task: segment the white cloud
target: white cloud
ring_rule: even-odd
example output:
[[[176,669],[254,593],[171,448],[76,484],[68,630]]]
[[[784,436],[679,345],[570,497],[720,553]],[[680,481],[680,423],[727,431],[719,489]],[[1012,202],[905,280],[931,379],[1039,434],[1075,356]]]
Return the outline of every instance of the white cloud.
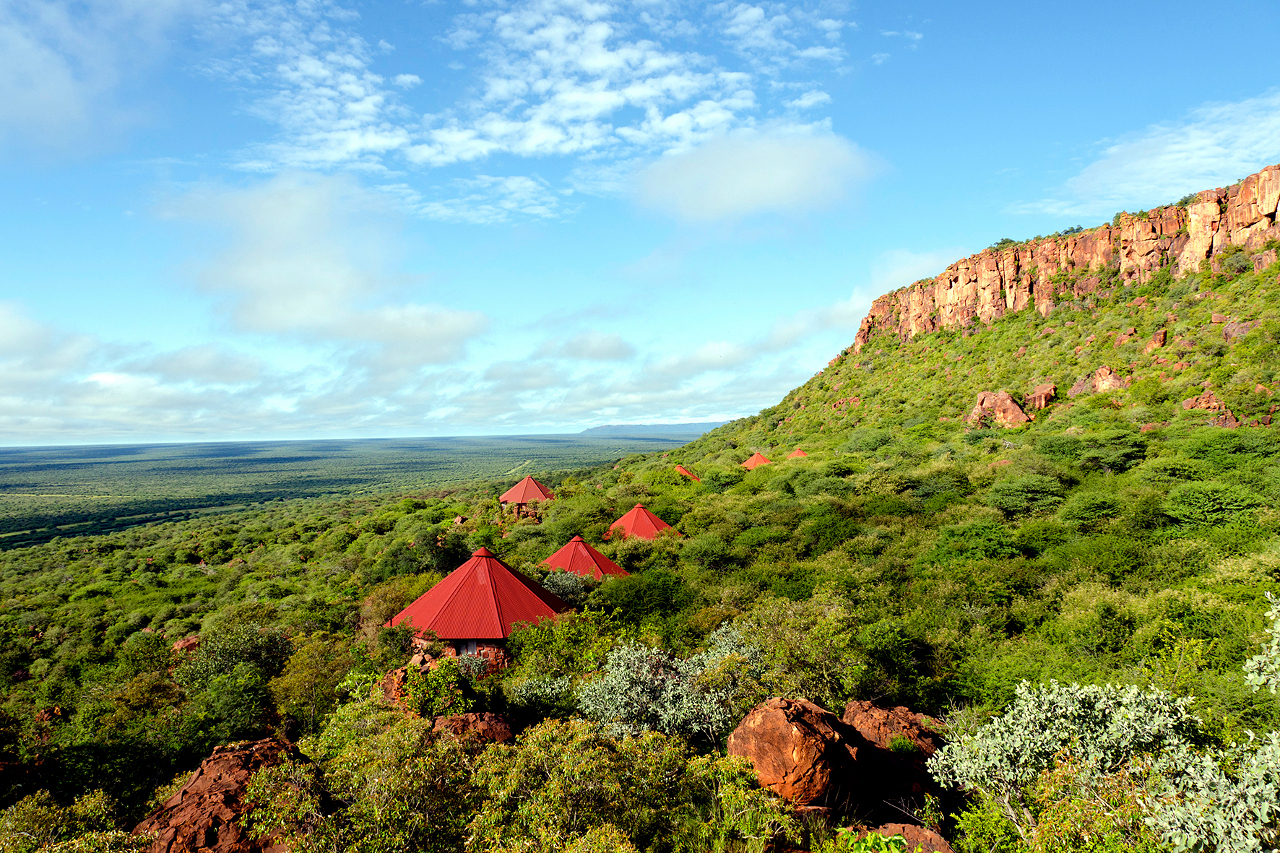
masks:
[[[874,172],[873,160],[854,145],[837,136],[773,136],[722,138],[688,153],[667,157],[653,164],[639,176],[637,194],[641,204],[685,220],[703,222],[731,220],[763,212],[796,212],[827,206],[842,199],[854,184],[868,180]]]
[[[539,219],[556,219],[577,207],[562,205],[562,197],[553,191],[546,180],[535,176],[502,176],[479,175],[473,178],[457,179],[448,184],[454,189],[454,197],[441,200],[430,200],[406,183],[387,185],[381,189],[401,199],[408,210],[439,221],[484,224],[504,222],[520,217]]]
[[[0,140],[42,150],[82,148],[139,118],[136,111],[117,104],[117,91],[122,84],[135,80],[166,53],[171,30],[179,23],[200,13],[204,0],[95,0],[79,4],[68,0],[12,0],[0,4]]]
[[[577,188],[613,171],[614,179],[594,182],[597,192],[617,192],[617,174],[639,158],[690,149],[721,136],[758,126],[761,109],[813,109],[831,101],[802,70],[809,60],[841,59],[840,34],[849,23],[792,3],[698,5],[674,3],[633,4],[579,0],[518,0],[458,15],[443,41],[469,58],[461,67],[477,69],[465,96],[425,116],[409,106],[422,77],[407,69],[386,79],[374,70],[377,51],[352,28],[353,15],[335,4],[249,5],[247,0],[225,0],[214,17],[216,31],[253,46],[235,61],[207,64],[209,72],[244,87],[253,97],[252,112],[280,128],[276,139],[243,152],[242,168],[269,172],[278,168],[387,170],[433,168],[480,162],[504,154],[522,157],[567,157],[579,160],[568,185]],[[536,177],[517,187],[513,178],[480,177],[473,186],[420,186],[410,177],[393,185],[400,196],[416,195],[418,213],[445,220],[484,223],[522,217],[561,216],[551,188]],[[734,44],[743,57],[709,55],[683,47],[682,40],[710,30]],[[775,90],[782,68],[801,69],[802,76]],[[782,91],[809,91],[783,105]]]
[[[1174,122],[1152,125],[1144,130],[1105,145],[1100,157],[1067,181],[1051,198],[1015,207],[1014,211],[1085,216],[1108,216],[1119,209],[1142,209],[1176,200],[1187,193],[1228,184],[1263,167],[1280,161],[1280,89],[1238,102],[1206,104]]]
[[[177,214],[215,224],[231,232],[231,244],[202,271],[203,287],[227,297],[236,326],[247,331],[311,341],[319,340],[367,348],[375,362],[396,369],[453,361],[462,355],[466,342],[487,328],[484,315],[437,305],[389,302],[388,295],[404,283],[385,268],[394,250],[387,233],[393,229],[385,197],[361,189],[351,177],[287,174],[245,190],[206,189],[194,192],[175,206]]]
[[[535,353],[536,358],[560,358],[589,361],[625,361],[635,356],[635,348],[616,333],[606,333],[595,331],[590,331],[577,334],[566,340],[548,340],[541,345]]]
[[[832,98],[828,93],[820,91],[812,90],[793,100],[786,102],[786,106],[799,110],[809,109],[817,106],[832,103]]]

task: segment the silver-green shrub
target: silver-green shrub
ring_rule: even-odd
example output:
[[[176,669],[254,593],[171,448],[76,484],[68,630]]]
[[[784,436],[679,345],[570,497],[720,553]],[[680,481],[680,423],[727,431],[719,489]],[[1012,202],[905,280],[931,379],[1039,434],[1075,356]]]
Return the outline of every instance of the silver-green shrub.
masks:
[[[988,793],[1019,828],[1035,825],[1026,800],[1026,789],[1053,765],[1055,756],[1066,751],[1100,773],[1115,772],[1133,757],[1160,752],[1196,738],[1200,722],[1187,710],[1191,699],[1175,697],[1163,691],[1126,687],[1050,683],[1040,687],[1022,682],[1006,712],[974,733],[944,747],[929,760],[929,769],[940,783]]]
[[[1220,750],[1196,751],[1186,747],[1174,748],[1155,765],[1165,784],[1151,793],[1147,804],[1151,815],[1149,821],[1175,853],[1257,853],[1276,850],[1280,840],[1280,734],[1274,733]]]
[[[1246,681],[1256,690],[1265,688],[1275,695],[1280,687],[1280,599],[1267,592],[1267,599],[1272,604],[1267,616],[1272,624],[1264,630],[1270,639],[1264,641],[1261,652],[1247,661],[1244,666]]]
[[[733,725],[728,699],[723,690],[707,688],[699,680],[706,663],[697,657],[685,660],[674,657],[661,650],[629,642],[609,653],[600,677],[581,685],[577,695],[579,709],[588,718],[605,724],[616,734],[637,734],[648,729],[697,739],[713,740]]]
[[[1171,750],[1155,765],[1165,784],[1152,793],[1148,805],[1152,815],[1150,821],[1176,853],[1253,853],[1280,849],[1280,733],[1273,732],[1260,739],[1250,735],[1249,742],[1219,750],[1195,751],[1185,747]],[[1271,621],[1261,652],[1245,663],[1245,678],[1255,691],[1265,688],[1274,694],[1280,684],[1280,602],[1268,593],[1271,607],[1266,617]]]

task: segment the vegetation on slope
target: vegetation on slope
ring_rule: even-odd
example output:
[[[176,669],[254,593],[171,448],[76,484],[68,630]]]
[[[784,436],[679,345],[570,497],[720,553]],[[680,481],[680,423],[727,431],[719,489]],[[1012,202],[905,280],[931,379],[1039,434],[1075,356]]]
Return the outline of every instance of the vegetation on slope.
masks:
[[[0,554],[0,685],[7,802],[43,788],[64,804],[101,787],[120,798],[122,819],[137,819],[157,788],[222,742],[284,731],[316,762],[300,791],[344,802],[336,813],[294,802],[289,832],[321,827],[349,838],[415,838],[407,817],[375,825],[380,779],[412,787],[422,779],[378,773],[416,761],[466,769],[448,788],[453,837],[439,849],[507,849],[512,826],[547,849],[746,849],[790,818],[716,753],[729,726],[766,695],[805,697],[832,709],[853,698],[904,704],[946,720],[955,738],[1019,703],[1021,682],[1131,685],[1183,698],[1201,749],[1280,729],[1275,694],[1253,690],[1241,672],[1264,638],[1266,593],[1280,591],[1280,428],[1212,426],[1213,413],[1181,405],[1209,387],[1243,422],[1267,418],[1280,385],[1280,271],[1207,274],[1111,290],[1042,318],[1030,311],[1007,316],[989,328],[873,341],[856,357],[846,353],[779,404],[672,452],[645,455],[547,482],[557,494],[539,523],[501,518],[495,497],[512,479],[438,494],[279,503],[221,516],[59,541]],[[382,623],[482,545],[583,608],[582,614],[514,636],[515,666],[487,679],[460,667],[412,692],[421,710],[500,710],[531,729],[520,744],[456,757],[413,722],[367,703],[371,680],[407,659],[406,636]],[[1152,766],[1134,752],[1088,784],[1116,808],[1086,814],[1084,759],[1067,751],[1020,795],[1044,826],[1111,826],[1119,848],[1169,845],[1142,821]],[[1082,842],[1043,843],[982,796],[958,820],[963,849],[1095,849]],[[1018,398],[1048,380],[1060,396],[1031,423],[1008,431],[963,421],[979,392],[1006,390]],[[578,533],[633,574],[598,585],[542,572],[538,563]],[[636,801],[603,801],[571,819],[556,804],[601,788],[556,774],[589,749],[604,785],[635,790]],[[603,542],[608,524],[641,501],[682,535]],[[1128,388],[1067,396],[1066,390],[1104,364],[1129,381]],[[285,790],[263,781],[261,821],[280,821]],[[698,792],[712,784],[746,804],[729,816]],[[172,640],[199,631],[203,645],[189,658],[174,654]],[[551,788],[532,790],[524,767],[543,767]],[[746,473],[739,464],[757,450],[775,462]],[[1252,324],[1231,338],[1214,316]],[[1166,346],[1145,351],[1156,330],[1167,329]],[[698,484],[674,472],[679,462],[703,478]],[[674,796],[688,809],[654,814]],[[424,804],[440,791],[413,789]],[[799,445],[809,457],[783,459]]]

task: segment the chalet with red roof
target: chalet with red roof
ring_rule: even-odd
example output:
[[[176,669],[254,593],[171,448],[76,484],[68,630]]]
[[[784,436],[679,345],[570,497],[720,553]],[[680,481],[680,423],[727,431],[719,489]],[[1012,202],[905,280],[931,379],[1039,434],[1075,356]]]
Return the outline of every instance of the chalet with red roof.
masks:
[[[504,506],[510,505],[514,507],[517,519],[528,511],[529,504],[543,503],[554,499],[554,495],[542,484],[531,476],[527,476],[499,497],[500,504]]]
[[[682,465],[677,464],[675,467],[676,472],[683,476],[696,482],[701,482],[700,478]]]
[[[809,455],[801,449],[797,447],[795,450],[786,457],[788,459],[801,458],[805,458]]]
[[[609,576],[626,576],[630,574],[583,540],[582,536],[576,535],[567,544],[542,562],[546,566],[574,573],[583,577],[601,580]]]
[[[444,643],[446,655],[478,654],[499,667],[510,662],[505,643],[517,623],[536,623],[571,609],[565,602],[516,570],[509,567],[483,546],[473,553],[472,557],[390,620],[388,626],[411,625],[420,638],[431,632]]]
[[[759,452],[755,452],[752,456],[742,463],[742,467],[750,471],[763,465],[772,464],[770,460]]]
[[[637,504],[634,508],[613,523],[604,535],[604,539],[609,539],[618,534],[625,538],[633,536],[650,540],[655,539],[662,530],[669,529],[670,525],[645,508],[642,504]]]

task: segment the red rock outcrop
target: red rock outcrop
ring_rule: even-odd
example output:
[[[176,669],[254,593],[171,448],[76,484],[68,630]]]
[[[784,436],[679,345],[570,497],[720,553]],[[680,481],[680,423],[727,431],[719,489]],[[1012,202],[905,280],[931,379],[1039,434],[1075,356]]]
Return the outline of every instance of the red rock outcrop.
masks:
[[[1056,385],[1052,383],[1044,383],[1036,386],[1031,393],[1027,395],[1026,402],[1029,407],[1036,410],[1044,410],[1056,396]]]
[[[1202,394],[1182,401],[1182,409],[1187,410],[1199,409],[1217,413],[1211,422],[1215,425],[1233,428],[1239,426],[1239,421],[1223,402],[1210,390],[1205,390]]]
[[[510,723],[503,715],[486,712],[482,713],[468,713],[457,715],[435,717],[432,730],[439,732],[448,732],[460,738],[490,742],[503,743],[512,741],[514,737]]]
[[[974,425],[986,418],[990,418],[1003,427],[1007,428],[1027,423],[1030,419],[1007,392],[980,392],[975,405],[965,420]]]
[[[1203,191],[1187,207],[1167,206],[1136,214],[1121,213],[1113,223],[1072,234],[1034,240],[1007,247],[993,247],[956,262],[933,279],[925,279],[877,298],[861,324],[852,348],[858,353],[874,333],[890,332],[903,340],[940,329],[965,328],[979,322],[985,325],[1006,314],[1031,307],[1047,317],[1059,296],[1075,300],[1097,290],[1101,279],[1089,272],[1116,266],[1124,283],[1141,283],[1162,267],[1171,265],[1176,276],[1194,271],[1228,246],[1239,245],[1256,252],[1280,233],[1276,220],[1280,197],[1280,165],[1270,166],[1230,187]]]
[[[172,651],[176,653],[193,653],[200,647],[201,639],[199,635],[194,635],[175,641],[172,646]]]
[[[237,823],[244,808],[242,799],[251,776],[259,769],[282,763],[291,750],[288,745],[276,740],[268,739],[245,744],[217,747],[181,789],[136,827],[134,834],[153,833],[157,836],[149,849],[151,853],[191,853],[208,850],[218,853],[286,853],[285,848],[253,840]]]
[[[1152,338],[1144,348],[1144,353],[1149,354],[1155,350],[1164,347],[1167,339],[1167,330],[1161,329],[1154,333]]]
[[[915,824],[889,823],[861,835],[862,839],[872,833],[878,834],[886,838],[890,838],[896,835],[902,835],[906,843],[906,849],[915,853],[954,853],[953,849],[941,835],[929,829]]]
[[[857,756],[857,742],[849,743],[845,736],[847,729],[835,715],[808,701],[771,698],[750,711],[728,738],[728,754],[749,759],[761,784],[795,805],[808,806],[826,801],[835,786],[833,779],[848,771]]]
[[[1093,390],[1098,393],[1125,388],[1129,383],[1112,370],[1109,366],[1103,365],[1095,371],[1092,382]]]
[[[847,704],[840,720],[855,729],[863,738],[883,749],[891,749],[891,740],[896,737],[908,739],[922,757],[930,757],[943,745],[940,736],[929,725],[925,717],[901,706],[886,709],[864,700],[853,700]]]
[[[923,724],[923,719],[902,708],[876,709],[868,703],[855,703],[845,710],[852,724],[808,701],[773,698],[753,708],[729,737],[728,752],[751,761],[760,783],[799,807],[829,806],[842,811],[854,811],[866,818],[891,821],[902,813],[896,809],[906,801],[920,802],[923,795],[945,796],[925,769],[926,750],[938,748],[936,738]],[[896,750],[888,746],[896,733],[918,744],[918,749]],[[877,740],[865,736],[857,726],[861,726]]]

